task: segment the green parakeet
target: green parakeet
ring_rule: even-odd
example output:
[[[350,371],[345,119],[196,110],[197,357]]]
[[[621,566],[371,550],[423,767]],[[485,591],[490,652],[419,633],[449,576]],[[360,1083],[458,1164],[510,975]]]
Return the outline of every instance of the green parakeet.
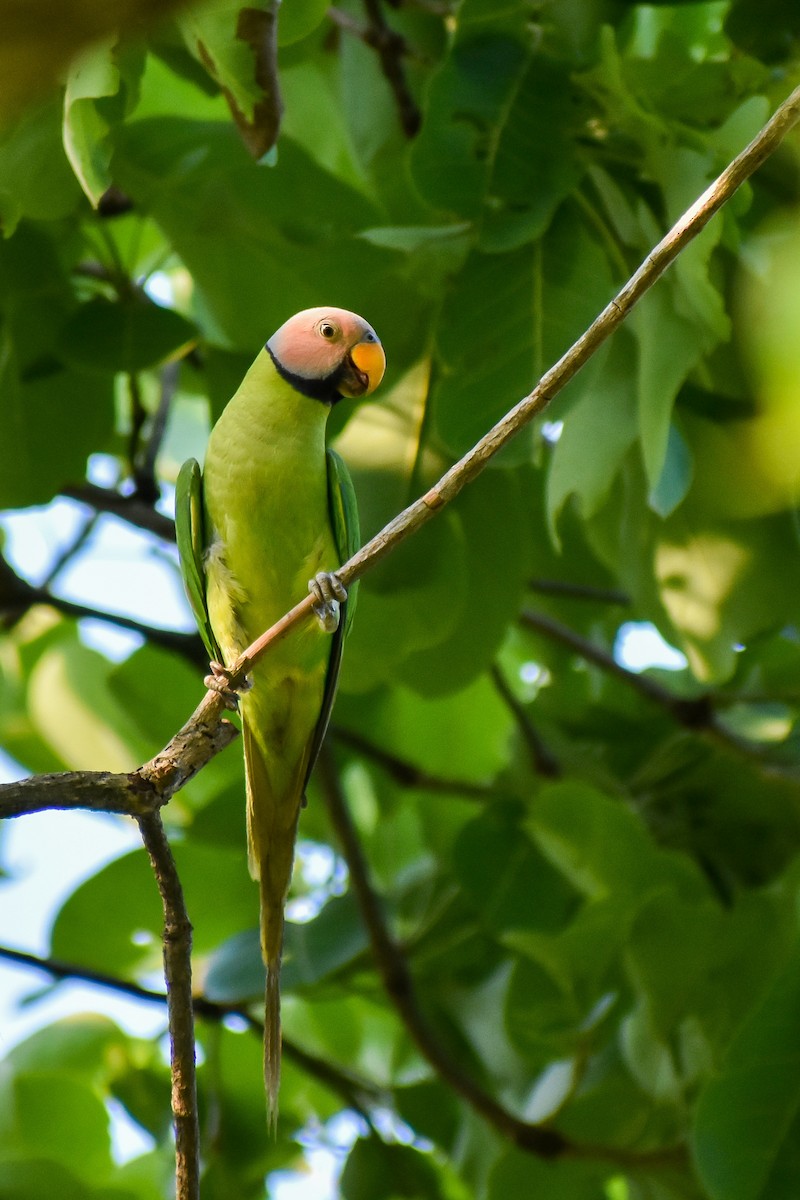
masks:
[[[319,307],[295,314],[269,339],[211,432],[202,476],[194,459],[183,465],[176,490],[176,533],[186,589],[220,687],[226,685],[225,669],[250,644],[312,589],[319,621],[304,621],[259,660],[241,697],[247,804],[248,862],[253,877],[259,881],[261,947],[266,970],[264,1069],[270,1121],[276,1120],[280,1067],[280,1010],[279,979],[286,895],[290,884],[298,819],[308,778],[325,732],[334,696],[350,602],[339,621],[339,605],[348,595],[332,571],[358,547],[357,513],[350,478],[341,459],[325,447],[325,427],[332,406],[342,398],[370,395],[383,375],[385,360],[380,340],[367,322],[347,310]]]

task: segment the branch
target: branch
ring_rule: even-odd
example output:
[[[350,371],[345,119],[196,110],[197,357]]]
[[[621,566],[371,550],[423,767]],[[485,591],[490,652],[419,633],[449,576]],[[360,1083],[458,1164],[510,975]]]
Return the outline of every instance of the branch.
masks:
[[[77,620],[88,619],[102,621],[139,634],[149,641],[179,654],[195,666],[204,667],[207,662],[207,655],[197,634],[159,628],[126,616],[92,608],[52,594],[47,586],[35,587],[19,576],[0,555],[0,623],[15,623],[34,605],[43,604]],[[73,545],[69,550],[69,558],[77,547]],[[58,570],[64,565],[61,560]]]
[[[434,776],[371,742],[357,733],[333,724],[328,730],[338,744],[351,748],[383,769],[395,783],[402,787],[448,794],[457,794],[474,800],[485,800],[494,794],[494,785]]]
[[[137,430],[136,439],[132,446],[132,462],[136,497],[145,503],[154,504],[159,498],[159,489],[156,477],[156,462],[166,431],[170,407],[177,387],[180,367],[176,360],[166,364],[161,371],[161,388],[158,406],[152,419],[148,436],[144,446],[140,445],[140,437],[141,429]],[[137,376],[131,376],[133,392],[133,381]]]
[[[617,589],[605,588],[565,581],[540,578],[530,579],[528,586],[530,590],[543,595],[549,595],[568,599],[583,600],[625,607],[630,606],[631,600],[629,594]]]
[[[408,53],[408,45],[404,37],[393,30],[384,17],[379,0],[364,0],[369,23],[363,28],[346,12],[334,7],[328,9],[328,17],[341,29],[356,36],[377,51],[382,72],[393,94],[403,132],[409,138],[413,138],[419,131],[422,121],[421,113],[408,85],[402,60]]]
[[[340,1097],[348,1107],[357,1111],[371,1124],[368,1106],[385,1103],[385,1089],[355,1072],[338,1066],[306,1050],[290,1039],[283,1037],[283,1056]],[[167,1005],[167,994],[94,969],[57,959],[43,957],[0,945],[0,959],[44,972],[56,980],[79,980],[146,1003]],[[263,1022],[254,1016],[243,1002],[226,1004],[212,1000],[202,995],[194,995],[191,1000],[195,1015],[209,1021],[220,1023],[231,1017],[239,1018],[261,1041],[263,1037]]]
[[[164,913],[163,954],[170,1040],[171,1080],[171,1100],[175,1131],[176,1155],[176,1200],[200,1200],[200,1145],[197,1095],[191,958],[192,930],[178,873],[161,818],[157,810],[136,818],[158,885]]]
[[[705,734],[746,757],[760,762],[774,771],[780,771],[780,766],[767,762],[762,746],[758,743],[741,738],[720,721],[711,696],[707,693],[694,697],[682,697],[675,694],[655,679],[628,669],[616,660],[613,655],[551,617],[531,610],[524,610],[519,616],[523,625],[568,648],[580,657],[612,675],[629,688],[666,711],[678,724],[695,733]]]
[[[16,817],[46,810],[84,809],[128,815],[138,819],[158,810],[221,750],[238,736],[238,730],[230,722],[221,720],[222,702],[219,696],[207,692],[197,709],[164,749],[146,763],[132,772],[76,771],[39,775],[0,786],[0,818]]]
[[[559,778],[562,773],[560,763],[546,745],[531,721],[526,708],[514,694],[499,666],[495,663],[491,669],[491,677],[498,693],[513,715],[528,752],[529,759],[534,773],[552,779]]]
[[[116,516],[139,528],[155,534],[168,542],[175,542],[174,522],[133,494],[125,495],[115,490],[85,482],[78,485],[66,485],[61,490],[62,495],[92,507],[100,512]]]

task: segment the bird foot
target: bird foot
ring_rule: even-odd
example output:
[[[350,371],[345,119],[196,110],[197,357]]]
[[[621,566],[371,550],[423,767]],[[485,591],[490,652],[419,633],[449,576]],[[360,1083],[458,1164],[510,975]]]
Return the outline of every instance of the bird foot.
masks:
[[[340,607],[347,599],[347,589],[338,576],[332,572],[319,572],[315,578],[309,581],[309,590],[314,597],[313,610],[323,630],[328,633],[333,633],[338,629],[340,616]]]
[[[231,677],[231,671],[219,662],[212,660],[209,664],[211,673],[204,677],[204,684],[208,689],[216,692],[221,696],[226,708],[238,712],[239,702],[239,694],[250,690],[252,686],[252,680],[247,678],[240,683],[233,684]]]

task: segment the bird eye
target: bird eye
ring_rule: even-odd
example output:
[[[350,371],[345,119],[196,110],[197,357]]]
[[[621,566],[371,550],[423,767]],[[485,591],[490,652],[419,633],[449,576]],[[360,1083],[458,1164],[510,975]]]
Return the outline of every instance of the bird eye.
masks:
[[[337,331],[336,326],[327,321],[323,321],[319,327],[320,334],[325,338],[329,340],[335,338]]]

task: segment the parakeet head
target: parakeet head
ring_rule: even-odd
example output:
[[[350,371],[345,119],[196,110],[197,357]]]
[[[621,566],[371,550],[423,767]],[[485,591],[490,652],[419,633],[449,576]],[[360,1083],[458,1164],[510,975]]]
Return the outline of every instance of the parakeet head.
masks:
[[[278,372],[301,393],[331,405],[343,397],[365,397],[379,385],[385,369],[385,357],[381,343],[371,326],[355,313],[337,307],[315,307],[296,314],[283,324],[267,342],[266,347]]]

